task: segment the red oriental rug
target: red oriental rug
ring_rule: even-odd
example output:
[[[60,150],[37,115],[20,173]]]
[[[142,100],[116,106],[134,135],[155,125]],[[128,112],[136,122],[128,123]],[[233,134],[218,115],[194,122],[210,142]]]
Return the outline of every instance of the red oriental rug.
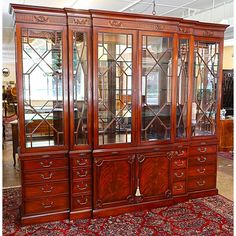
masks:
[[[19,206],[21,199],[21,188],[12,188],[3,190],[3,235],[27,235],[42,236],[63,235],[67,236],[78,235],[84,236],[101,235],[107,236],[114,235],[130,235],[134,236],[139,235],[145,236],[146,235],[177,236],[184,235],[193,236],[195,235],[208,236],[212,235],[227,236],[233,235],[233,202],[219,195],[191,200],[187,202],[178,204],[171,206],[136,212],[128,213],[114,217],[91,219],[76,220],[72,222],[67,220],[28,226],[20,227],[19,220]]]

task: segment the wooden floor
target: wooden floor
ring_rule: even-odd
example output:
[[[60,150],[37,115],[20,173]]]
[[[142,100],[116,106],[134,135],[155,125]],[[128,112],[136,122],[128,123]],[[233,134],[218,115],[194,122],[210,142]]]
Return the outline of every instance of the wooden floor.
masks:
[[[219,191],[219,195],[220,194],[231,200],[233,200],[233,161],[229,159],[223,158],[218,157],[217,187]],[[20,184],[20,173],[19,169],[20,169],[18,158],[17,156],[17,161],[15,169],[13,165],[12,148],[12,141],[8,141],[4,143],[3,156],[3,187],[6,188],[6,187],[19,186]]]

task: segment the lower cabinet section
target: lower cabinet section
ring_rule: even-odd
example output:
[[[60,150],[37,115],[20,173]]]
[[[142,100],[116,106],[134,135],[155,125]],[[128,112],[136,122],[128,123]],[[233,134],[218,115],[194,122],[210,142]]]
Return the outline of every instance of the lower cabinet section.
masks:
[[[153,147],[108,150],[97,150],[92,153],[90,150],[76,151],[69,153],[69,158],[64,154],[36,155],[28,161],[27,157],[21,157],[22,175],[22,193],[23,197],[22,212],[22,224],[29,224],[69,218],[71,220],[82,218],[89,218],[95,216],[105,216],[114,215],[130,211],[170,205],[179,202],[185,201],[190,198],[200,197],[217,194],[216,183],[217,160],[216,155],[217,146],[214,144],[201,144],[200,147],[196,144],[188,145],[176,145],[165,146],[157,148]]]

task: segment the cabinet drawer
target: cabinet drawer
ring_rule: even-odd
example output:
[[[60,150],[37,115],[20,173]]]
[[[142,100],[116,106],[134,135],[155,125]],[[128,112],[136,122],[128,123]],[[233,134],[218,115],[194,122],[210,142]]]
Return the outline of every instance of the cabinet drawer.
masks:
[[[86,167],[88,168],[82,168],[74,169],[73,172],[73,179],[89,178],[91,177],[91,167]]]
[[[25,214],[42,213],[57,211],[62,210],[67,210],[69,207],[69,199],[68,195],[63,195],[65,196],[51,197],[41,198],[24,202],[24,206]]]
[[[25,198],[28,199],[36,197],[40,197],[56,195],[61,194],[68,194],[68,181],[63,181],[65,182],[52,182],[41,184],[24,186],[24,190]]]
[[[216,173],[216,165],[203,165],[199,166],[193,166],[188,168],[188,176],[191,177],[203,176],[210,175],[215,175]]]
[[[72,199],[72,209],[78,209],[91,207],[91,196],[89,195],[82,195],[74,197]]]
[[[74,181],[73,184],[72,192],[73,194],[87,192],[89,191],[90,193],[91,189],[91,179],[85,179],[87,180]]]
[[[173,159],[172,162],[172,168],[175,169],[180,169],[188,167],[187,166],[187,160],[185,159]]]
[[[173,183],[172,189],[172,193],[173,195],[184,194],[186,191],[186,185],[185,181],[180,181],[182,182],[177,182]]]
[[[174,153],[173,158],[182,158],[187,157],[187,149],[181,149],[179,150],[173,151]]]
[[[185,180],[186,176],[186,170],[184,169],[177,169],[173,171],[173,181],[176,182],[181,180]]]
[[[205,155],[191,156],[189,159],[189,166],[201,165],[212,164],[216,163],[216,154],[208,154],[210,155]]]
[[[90,166],[91,164],[91,159],[89,154],[89,157],[87,153],[86,155],[88,156],[82,157],[73,157],[72,163],[72,167],[74,168],[77,167],[81,167]]]
[[[216,153],[217,151],[217,146],[215,145],[200,145],[198,146],[191,146],[189,151],[190,155],[196,155],[203,154],[212,153]]]
[[[62,158],[48,159],[39,159],[35,160],[23,161],[23,167],[25,171],[35,171],[37,169],[52,169],[57,168],[68,167],[68,158],[66,157]]]
[[[189,179],[188,184],[188,190],[190,191],[194,191],[207,189],[211,189],[216,187],[216,176],[210,176],[206,177],[202,176],[202,177],[195,178],[193,179]]]
[[[59,170],[60,169],[56,170],[44,170],[32,172],[27,172],[23,173],[23,180],[26,182],[24,183],[40,182],[51,181],[60,180],[64,180],[68,179],[68,169],[63,169]]]

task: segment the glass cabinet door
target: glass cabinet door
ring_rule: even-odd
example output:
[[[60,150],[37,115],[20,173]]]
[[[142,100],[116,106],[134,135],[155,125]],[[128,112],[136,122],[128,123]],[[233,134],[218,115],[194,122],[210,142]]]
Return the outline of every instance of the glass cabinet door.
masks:
[[[142,38],[142,105],[141,128],[141,141],[162,140],[166,140],[170,139],[171,115],[171,102],[172,72],[172,57],[173,37],[148,36],[144,35]]]
[[[98,133],[98,145],[121,143],[131,143],[132,119],[133,112],[132,107],[132,65],[132,56],[133,52],[132,45],[132,34],[110,33],[100,32],[102,33],[98,33],[98,76],[97,80],[98,86]]]
[[[88,144],[88,124],[87,120],[88,110],[88,53],[88,37],[86,32],[78,32],[74,31],[73,34],[73,74],[73,97],[74,121],[73,125],[74,129],[73,131],[74,141],[74,145]]]
[[[178,52],[178,70],[177,85],[176,90],[177,92],[176,97],[177,95],[176,106],[176,137],[179,138],[186,138],[187,134],[187,116],[188,94],[188,79],[189,81],[188,73],[189,73],[188,69],[189,63],[188,65],[189,57],[189,40],[187,39],[179,39]]]
[[[195,41],[195,46],[194,77],[193,81],[192,114],[192,136],[213,135],[215,134],[216,122],[216,114],[217,106],[216,108],[217,90],[217,85],[219,74],[219,43],[199,41]]]
[[[62,36],[62,31],[52,30],[22,29],[22,37],[23,77],[23,97],[24,119],[25,140],[26,148],[38,147],[57,146],[64,145],[64,122],[63,103],[64,95],[63,91],[64,87],[63,81],[64,81],[62,61],[63,63]]]

